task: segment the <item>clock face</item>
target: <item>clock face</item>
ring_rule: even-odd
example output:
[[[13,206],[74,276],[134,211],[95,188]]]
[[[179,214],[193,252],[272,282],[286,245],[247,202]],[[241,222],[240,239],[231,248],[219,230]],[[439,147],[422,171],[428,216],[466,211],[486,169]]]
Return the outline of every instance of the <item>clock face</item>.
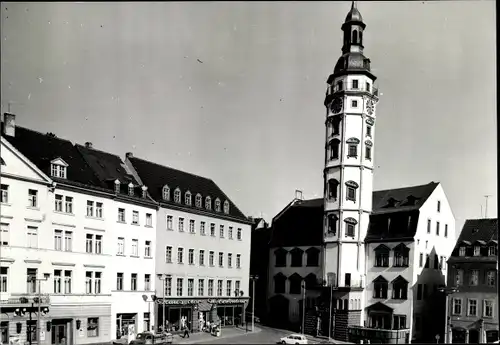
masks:
[[[331,104],[330,108],[333,113],[339,113],[342,109],[343,102],[342,98],[338,97],[334,98]]]
[[[366,104],[367,109],[367,113],[370,115],[372,115],[374,111],[374,104],[372,100],[368,100]]]

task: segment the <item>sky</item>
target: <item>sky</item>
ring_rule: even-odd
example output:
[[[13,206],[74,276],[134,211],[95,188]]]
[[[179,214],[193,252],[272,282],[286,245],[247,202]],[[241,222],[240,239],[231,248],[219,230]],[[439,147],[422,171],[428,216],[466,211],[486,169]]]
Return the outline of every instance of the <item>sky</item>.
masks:
[[[1,112],[6,112],[10,103],[18,125],[45,132],[82,144],[89,141],[98,149],[124,156],[127,151],[135,156],[213,179],[245,214],[270,220],[293,199],[296,189],[302,190],[305,198],[321,197],[323,192],[325,97],[326,81],[341,53],[342,33],[340,28],[351,6],[350,2],[185,2],[43,3],[1,2]],[[401,187],[438,181],[442,183],[460,230],[465,219],[484,217],[485,195],[489,195],[488,217],[497,217],[496,62],[495,1],[359,2],[358,7],[367,25],[364,35],[365,55],[369,58],[381,93],[377,109],[374,184],[375,190]]]

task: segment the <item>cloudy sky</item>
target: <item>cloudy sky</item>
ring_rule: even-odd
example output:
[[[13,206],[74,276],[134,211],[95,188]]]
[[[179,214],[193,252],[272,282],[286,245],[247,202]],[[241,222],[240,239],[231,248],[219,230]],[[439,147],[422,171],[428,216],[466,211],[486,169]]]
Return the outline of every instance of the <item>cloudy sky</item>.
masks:
[[[1,90],[2,112],[7,111],[9,102],[19,125],[45,132],[49,131],[78,143],[93,142],[94,147],[124,156],[125,152],[133,152],[135,156],[212,178],[247,215],[262,216],[269,220],[293,198],[295,189],[303,190],[305,198],[321,197],[324,159],[324,97],[327,79],[340,55],[342,39],[340,27],[350,7],[350,2],[234,2],[28,3],[1,3]],[[365,33],[365,55],[370,58],[382,95],[377,108],[375,189],[393,188],[436,181],[442,181],[460,228],[466,218],[480,218],[485,195],[490,194],[488,216],[497,217],[495,1],[383,2],[357,2],[367,26]]]

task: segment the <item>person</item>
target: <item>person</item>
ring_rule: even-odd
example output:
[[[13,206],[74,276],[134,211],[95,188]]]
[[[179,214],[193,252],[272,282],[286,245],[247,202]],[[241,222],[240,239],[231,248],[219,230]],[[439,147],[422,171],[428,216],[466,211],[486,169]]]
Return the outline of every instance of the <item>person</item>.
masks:
[[[185,322],[184,333],[184,337],[185,339],[187,335],[188,339],[190,337],[189,334],[189,322],[187,322],[189,321]]]

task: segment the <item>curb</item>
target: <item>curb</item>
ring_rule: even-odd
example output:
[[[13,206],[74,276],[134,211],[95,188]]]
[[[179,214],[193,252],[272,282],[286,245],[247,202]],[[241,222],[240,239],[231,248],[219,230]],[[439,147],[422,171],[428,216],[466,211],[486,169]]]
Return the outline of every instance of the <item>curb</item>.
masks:
[[[201,343],[214,341],[220,339],[227,339],[235,337],[253,334],[257,334],[263,330],[259,327],[255,327],[255,331],[253,332],[243,332],[239,334],[237,333],[226,336],[218,337],[214,337],[206,339],[200,339],[191,341],[181,342],[180,343],[176,342],[173,344],[196,344]]]

